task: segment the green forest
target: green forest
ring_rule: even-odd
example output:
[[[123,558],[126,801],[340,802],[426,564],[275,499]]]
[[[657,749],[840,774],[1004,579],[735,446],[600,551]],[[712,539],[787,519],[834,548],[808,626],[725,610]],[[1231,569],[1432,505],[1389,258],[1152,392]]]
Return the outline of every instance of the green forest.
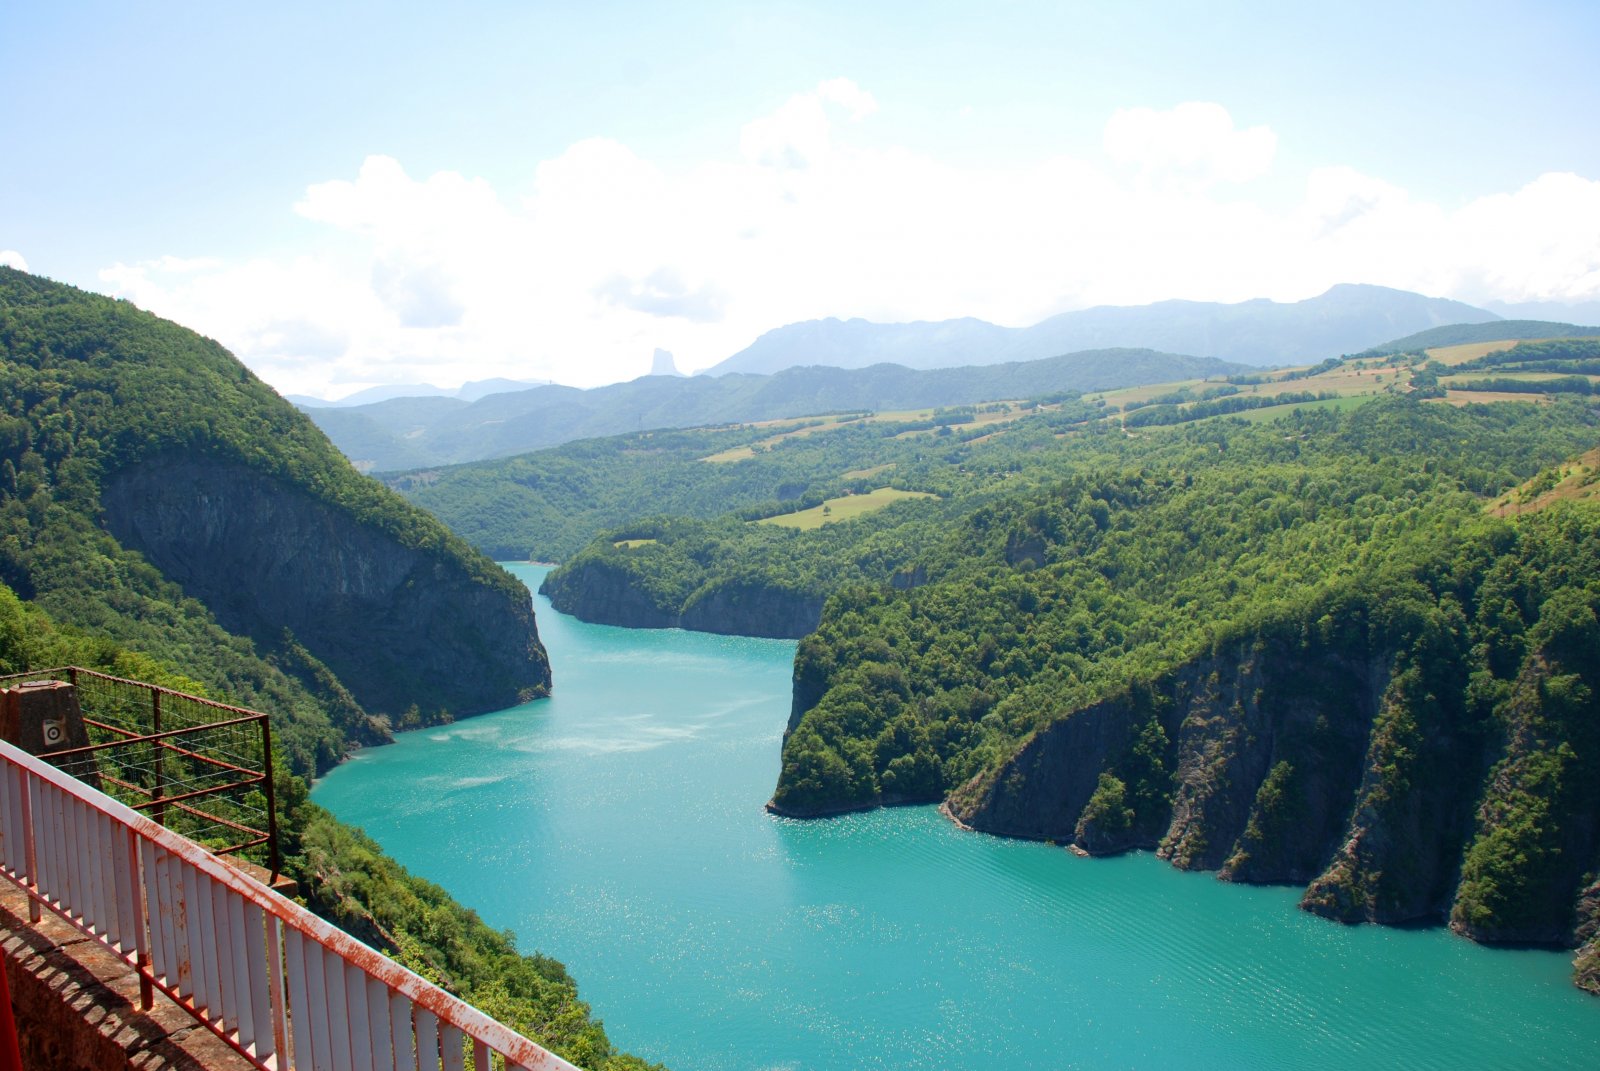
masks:
[[[520,954],[511,935],[494,931],[436,886],[409,875],[365,837],[306,800],[306,779],[341,758],[351,745],[384,740],[389,727],[366,711],[334,673],[291,635],[267,646],[222,628],[213,612],[112,536],[102,524],[102,489],[118,471],[153,455],[221,457],[300,489],[353,521],[470,577],[495,598],[528,599],[524,587],[429,515],[354,470],[314,426],[214,342],[121,303],[0,266],[0,652],[0,675],[73,664],[265,711],[272,716],[284,867],[312,909],[584,1068],[646,1068],[636,1057],[615,1052],[561,965],[545,956]]]
[[[1600,509],[1562,502],[1520,515],[1562,463],[1596,444],[1600,423],[1584,391],[1555,395],[1553,404],[1442,405],[1421,388],[1346,408],[1284,403],[1267,422],[1204,414],[1176,426],[1142,425],[1080,409],[979,441],[927,436],[895,471],[896,485],[937,495],[808,532],[750,523],[755,507],[713,518],[647,517],[606,531],[549,577],[551,599],[583,617],[597,590],[632,592],[642,621],[735,591],[823,607],[796,654],[794,706],[771,808],[783,814],[818,815],[889,803],[946,800],[954,816],[977,827],[1075,842],[1091,851],[1155,848],[1179,865],[1221,870],[1228,878],[1305,883],[1307,909],[1351,920],[1446,922],[1485,942],[1570,944],[1583,924],[1578,907],[1600,861],[1595,825],[1600,583]],[[1076,776],[1064,819],[1047,829],[1013,817],[1015,810],[1061,805],[1048,797],[1061,770],[1027,765],[1054,728],[1111,705],[1121,710],[1120,748]],[[1244,725],[1225,705],[1195,707],[1198,670],[1213,676],[1258,671],[1265,681],[1245,703],[1317,708],[1321,723]],[[1319,667],[1348,662],[1380,667],[1365,679],[1380,701],[1359,709]],[[1230,727],[1211,771],[1192,769],[1205,721]],[[846,452],[823,470],[835,476],[864,457]],[[1340,839],[1355,832],[1369,848],[1338,854]],[[1231,817],[1207,797],[1240,794]],[[1514,503],[1507,518],[1485,512],[1496,497]],[[1241,739],[1259,730],[1269,743],[1252,751]],[[824,450],[821,432],[790,450]]]
[[[0,672],[75,663],[269,711],[280,756],[287,865],[314,909],[586,1067],[644,1066],[611,1048],[559,963],[529,955],[307,800],[304,781],[358,745],[440,715],[441,701],[392,719],[367,709],[331,666],[295,635],[242,634],[107,530],[104,496],[116,475],[152,457],[211,456],[262,474],[509,599],[526,595],[489,557],[561,560],[547,582],[553,602],[581,616],[801,636],[773,810],[802,817],[901,802],[938,802],[973,828],[1073,844],[1092,855],[1142,847],[1233,880],[1297,883],[1306,909],[1348,920],[1443,923],[1484,942],[1579,945],[1579,983],[1600,989],[1599,737],[1600,505],[1562,499],[1564,464],[1598,444],[1592,341],[1539,341],[1447,366],[1416,352],[1387,361],[1335,358],[1307,370],[1171,384],[1086,398],[1070,391],[899,414],[850,410],[771,423],[632,432],[499,460],[398,474],[385,486],[357,474],[317,429],[212,342],[119,303],[0,268]],[[918,494],[809,527],[760,523],[882,488]],[[1508,394],[1507,382],[1528,400],[1472,405],[1473,388]]]

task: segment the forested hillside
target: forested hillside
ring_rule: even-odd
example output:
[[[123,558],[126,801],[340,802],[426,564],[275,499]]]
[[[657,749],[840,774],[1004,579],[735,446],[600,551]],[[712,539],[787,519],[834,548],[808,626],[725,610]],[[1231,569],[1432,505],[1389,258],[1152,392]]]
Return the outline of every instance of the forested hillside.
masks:
[[[122,304],[0,267],[0,675],[75,664],[264,710],[273,716],[283,865],[312,909],[578,1064],[599,1071],[641,1071],[646,1062],[615,1051],[561,964],[541,955],[521,956],[510,936],[493,930],[436,886],[409,875],[366,838],[307,801],[304,777],[338,760],[350,742],[380,741],[407,712],[371,701],[389,694],[369,678],[373,668],[411,683],[412,718],[504,706],[549,686],[525,588],[428,516],[353,470],[313,426],[211,341]],[[338,589],[340,554],[372,571],[397,570],[397,587],[432,587],[424,602],[373,598],[365,608],[382,620],[341,619],[307,582],[308,575]],[[342,650],[308,627],[292,632],[259,616],[294,601],[326,614],[356,642]],[[466,625],[477,652],[428,635],[430,607],[447,629]],[[456,668],[424,682],[390,659]],[[508,649],[480,640],[479,628],[510,634],[506,666],[489,665]],[[154,566],[177,547],[183,586]],[[122,536],[139,527],[150,556],[128,548]],[[196,590],[229,602],[204,605]],[[478,678],[477,692],[457,679]],[[261,547],[289,550],[276,559]]]
[[[1378,395],[1210,418],[1196,391],[1169,404],[1183,424],[1132,426],[1146,399],[1110,419],[1080,402],[1051,418],[1017,420],[996,437],[914,436],[918,454],[896,483],[936,495],[812,530],[753,523],[764,510],[712,519],[645,518],[608,531],[549,578],[552,597],[599,619],[632,613],[635,624],[726,622],[827,602],[796,654],[794,702],[773,809],[808,816],[888,803],[945,800],[952,816],[981,830],[1074,843],[1090,853],[1153,847],[1180,866],[1216,869],[1232,880],[1302,883],[1308,909],[1347,920],[1446,921],[1478,940],[1568,944],[1593,933],[1600,849],[1599,686],[1600,508],[1550,498],[1572,459],[1600,439],[1586,384],[1504,405],[1441,405],[1428,396],[1477,397],[1468,378],[1507,367],[1527,376],[1583,376],[1588,343],[1542,343],[1443,365],[1427,360],[1319,371],[1388,383]]]
[[[353,470],[314,426],[214,342],[121,303],[5,268],[0,276],[0,580],[56,618],[162,660],[175,671],[280,720],[279,739],[296,771],[308,774],[337,760],[347,743],[377,741],[406,716],[465,715],[504,707],[549,688],[549,671],[523,587],[430,516]]]
[[[724,428],[655,431],[579,442],[503,460],[388,476],[389,484],[446,521],[452,529],[495,558],[565,561],[589,544],[596,532],[630,523],[644,513],[709,520],[736,511],[747,517],[768,516],[815,505],[834,495],[876,484],[928,487],[969,442],[999,434],[1023,422],[1051,429],[1081,424],[1098,414],[1094,408],[1071,399],[1047,404],[1005,404],[882,414],[855,413]]]
[[[1484,323],[1461,323],[1432,328],[1370,348],[1364,355],[1377,355],[1420,352],[1430,349],[1479,342],[1594,337],[1600,334],[1600,327],[1587,327],[1564,323],[1534,320],[1501,320]]]

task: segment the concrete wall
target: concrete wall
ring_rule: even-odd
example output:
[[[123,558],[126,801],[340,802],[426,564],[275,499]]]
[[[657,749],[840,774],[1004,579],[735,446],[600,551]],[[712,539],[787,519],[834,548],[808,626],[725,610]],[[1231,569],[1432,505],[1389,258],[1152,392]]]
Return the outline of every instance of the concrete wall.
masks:
[[[151,1011],[140,1011],[138,978],[134,971],[108,950],[47,912],[38,925],[29,923],[26,896],[0,878],[0,947],[21,1043],[22,1066],[30,1071],[247,1071],[251,1065],[177,1005],[157,992]]]

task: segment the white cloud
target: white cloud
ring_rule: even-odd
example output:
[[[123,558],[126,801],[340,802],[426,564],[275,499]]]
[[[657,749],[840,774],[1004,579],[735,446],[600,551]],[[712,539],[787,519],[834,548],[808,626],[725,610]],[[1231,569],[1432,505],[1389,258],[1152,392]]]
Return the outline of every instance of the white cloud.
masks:
[[[21,253],[15,250],[6,249],[0,251],[0,265],[24,271],[28,270],[27,262]]]
[[[829,104],[841,109],[858,122],[878,109],[875,99],[849,79],[837,78],[819,84],[813,91],[793,96],[773,114],[747,123],[741,133],[741,152],[747,161],[769,167],[801,170],[823,161],[833,148]]]
[[[1231,114],[1218,103],[1189,101],[1164,112],[1144,107],[1117,110],[1108,121],[1104,134],[1104,147],[1111,160],[1140,167],[1147,176],[1206,184],[1221,181],[1240,183],[1259,177],[1269,171],[1276,153],[1277,137],[1266,125],[1236,130]]]
[[[497,190],[484,180],[449,172],[414,178],[394,158],[370,156],[354,176],[309,186],[295,211],[323,227],[319,243],[293,258],[226,263],[168,258],[110,268],[102,276],[113,291],[218,338],[285,392],[339,394],[373,383],[424,381],[449,385],[493,375],[591,385],[642,375],[656,347],[674,351],[684,369],[707,368],[781,323],[826,316],[903,320],[973,316],[1015,325],[1090,304],[1132,304],[1175,297],[1203,300],[1300,299],[1340,282],[1372,282],[1472,300],[1592,299],[1600,295],[1600,183],[1573,175],[1545,175],[1517,190],[1450,207],[1428,203],[1386,180],[1337,166],[1311,171],[1295,204],[1272,208],[1241,197],[1238,185],[1272,168],[1277,140],[1267,127],[1242,129],[1215,103],[1117,112],[1106,125],[1110,166],[1057,154],[1014,167],[964,168],[873,139],[871,122],[841,132],[874,112],[876,100],[852,82],[838,78],[797,96],[731,134],[728,156],[683,169],[667,170],[613,139],[590,138],[537,165],[525,190]]]
[[[1492,195],[1473,202],[1459,213],[1455,237],[1458,262],[1462,265],[1456,288],[1480,300],[1531,301],[1556,300],[1592,300],[1600,297],[1600,183],[1569,173],[1548,173],[1514,193]]]
[[[630,279],[619,275],[602,282],[595,290],[596,295],[617,306],[664,317],[681,317],[697,323],[713,323],[722,318],[726,298],[719,289],[709,284],[691,286],[673,268],[662,266],[642,279]]]

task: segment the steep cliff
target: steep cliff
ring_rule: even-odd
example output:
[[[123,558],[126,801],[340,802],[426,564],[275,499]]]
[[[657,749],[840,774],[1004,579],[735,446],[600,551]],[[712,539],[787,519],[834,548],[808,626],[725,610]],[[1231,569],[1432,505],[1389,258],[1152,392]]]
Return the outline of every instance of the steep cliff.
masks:
[[[368,711],[398,718],[413,704],[428,714],[443,707],[459,717],[499,709],[549,689],[549,671],[526,594],[482,584],[455,558],[406,545],[380,528],[363,524],[298,487],[229,459],[168,453],[133,464],[106,479],[101,498],[107,529],[125,546],[138,551],[189,595],[208,606],[224,628],[253,637],[266,650],[277,647],[285,630],[330,668]]]
[[[549,573],[541,589],[556,609],[590,622],[640,628],[682,628],[721,634],[799,639],[815,629],[825,599],[820,595],[796,590],[757,578],[720,578],[689,589],[686,584],[655,589],[640,584],[638,576],[610,558],[588,555],[568,567]]]
[[[1483,622],[1500,620],[1504,607],[1481,601],[1475,629],[1450,597],[1414,613],[1377,592],[1364,603],[1333,599],[1342,619],[1314,612],[1278,620],[1144,684],[1058,717],[1023,741],[1009,757],[950,792],[943,809],[964,827],[997,834],[1067,842],[1093,855],[1148,847],[1181,868],[1216,870],[1224,880],[1307,885],[1301,907],[1334,920],[1388,923],[1443,922],[1481,942],[1583,947],[1576,965],[1579,984],[1600,991],[1600,897],[1593,882],[1600,853],[1600,640],[1594,594],[1563,587],[1545,599],[1536,580],[1522,593],[1533,622],[1494,638]],[[1524,556],[1491,568],[1478,595],[1521,569],[1538,568]]]
[[[1073,843],[1094,855],[1150,847],[1185,869],[1219,869],[1232,880],[1302,883],[1319,873],[1341,834],[1360,775],[1362,747],[1376,713],[1384,666],[1382,658],[1352,658],[1275,639],[1237,643],[1185,665],[1163,677],[1057,719],[1027,740],[1011,758],[951,792],[945,808],[962,825],[998,834]]]
[[[337,761],[347,743],[383,739],[387,724],[415,706],[424,719],[443,709],[459,716],[502,707],[548,691],[550,675],[525,588],[426,514],[352,468],[313,425],[215,342],[123,303],[0,267],[0,580],[64,623],[148,654],[218,695],[268,711],[278,719],[275,739],[296,772],[311,774]]]

